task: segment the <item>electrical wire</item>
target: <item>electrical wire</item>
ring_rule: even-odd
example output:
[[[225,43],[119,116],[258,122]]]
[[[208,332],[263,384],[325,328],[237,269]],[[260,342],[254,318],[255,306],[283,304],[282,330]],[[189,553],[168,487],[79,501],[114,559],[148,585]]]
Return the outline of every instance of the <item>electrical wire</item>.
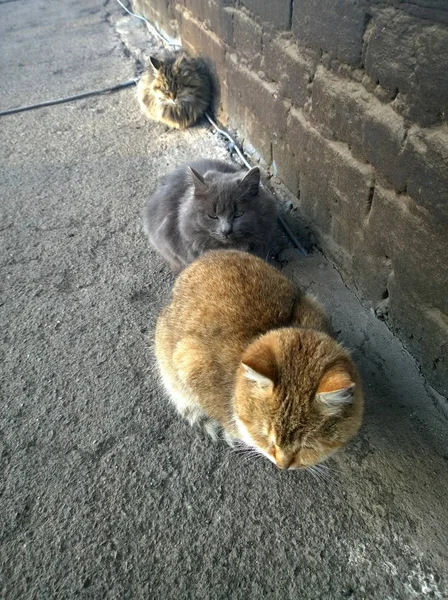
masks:
[[[39,108],[51,106],[68,102],[89,97],[119,90],[137,84],[138,79],[134,79],[109,87],[98,90],[83,93],[63,98],[43,102],[0,111],[0,117],[36,109]]]
[[[136,14],[128,9],[121,1],[122,0],[117,0],[118,4],[130,15],[139,19],[146,23],[148,29],[160,39],[165,44],[175,47],[181,48],[181,46],[166,39],[144,16]]]
[[[250,164],[246,159],[234,140],[229,133],[222,129],[216,124],[208,113],[205,113],[206,118],[211,124],[214,128],[217,133],[227,138],[231,145],[231,149],[235,149],[236,152],[242,161],[248,169],[252,168]]]

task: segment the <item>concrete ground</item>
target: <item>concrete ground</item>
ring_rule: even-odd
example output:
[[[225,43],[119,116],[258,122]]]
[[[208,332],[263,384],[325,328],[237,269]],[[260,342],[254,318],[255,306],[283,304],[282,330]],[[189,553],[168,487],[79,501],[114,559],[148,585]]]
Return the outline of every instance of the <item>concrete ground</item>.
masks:
[[[131,89],[110,95],[1,118],[1,299],[2,397],[0,407],[0,551],[2,598],[9,599],[295,599],[440,599],[448,597],[447,564],[448,534],[447,422],[434,406],[414,362],[381,322],[361,306],[333,269],[317,252],[306,258],[287,248],[280,256],[284,271],[303,287],[319,295],[326,304],[342,340],[352,349],[365,381],[367,409],[364,428],[348,449],[331,460],[328,478],[316,481],[307,472],[281,472],[267,461],[246,462],[223,443],[213,444],[205,435],[179,420],[156,381],[152,352],[154,323],[174,281],[163,262],[150,250],[141,230],[140,209],[159,176],[177,163],[200,155],[225,157],[225,146],[204,126],[180,133],[143,120]],[[1,0],[0,9],[2,82],[0,109],[80,92],[127,80],[135,75],[136,61],[113,25],[121,13],[112,0],[104,7],[99,0]]]

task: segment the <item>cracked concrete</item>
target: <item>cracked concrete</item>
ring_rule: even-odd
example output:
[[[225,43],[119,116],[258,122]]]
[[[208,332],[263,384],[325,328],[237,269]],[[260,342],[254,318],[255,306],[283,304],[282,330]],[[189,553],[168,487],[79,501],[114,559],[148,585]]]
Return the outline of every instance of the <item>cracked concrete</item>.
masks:
[[[6,599],[98,598],[311,599],[414,599],[447,597],[447,422],[431,401],[416,365],[382,322],[363,309],[336,272],[317,251],[306,258],[287,248],[279,256],[284,272],[324,302],[343,343],[352,349],[365,383],[367,410],[363,430],[347,450],[330,461],[328,479],[316,481],[308,473],[280,472],[267,461],[246,462],[223,443],[213,444],[204,434],[179,420],[162,392],[153,368],[152,339],[154,324],[174,282],[164,263],[149,249],[141,229],[140,210],[159,177],[174,164],[201,155],[226,157],[226,147],[207,128],[201,127],[174,133],[141,117],[132,90],[0,119],[2,165],[1,341],[0,468],[1,491],[0,552],[2,597]],[[92,0],[33,1],[0,2],[1,57],[5,82],[0,95],[1,108],[54,98],[127,80],[134,75],[139,56],[123,50],[122,39],[112,27],[122,13],[110,1],[105,9]]]

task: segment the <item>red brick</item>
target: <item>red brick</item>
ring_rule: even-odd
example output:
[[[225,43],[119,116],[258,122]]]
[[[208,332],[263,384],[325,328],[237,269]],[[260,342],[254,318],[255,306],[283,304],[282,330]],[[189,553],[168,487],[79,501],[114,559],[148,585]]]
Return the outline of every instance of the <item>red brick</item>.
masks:
[[[220,2],[213,0],[209,0],[209,9],[206,18],[206,24],[225,44],[232,45],[233,43],[233,20],[234,8],[223,6]]]
[[[276,177],[278,177],[295,196],[299,196],[300,180],[299,165],[297,159],[289,146],[285,143],[276,140],[272,145],[273,172]]]
[[[448,297],[446,293],[446,283],[448,279],[448,246],[446,242],[446,228],[443,232],[435,224],[435,219],[427,211],[422,211],[417,202],[409,196],[397,193],[377,185],[373,198],[372,208],[363,233],[363,237],[355,249],[354,275],[360,288],[371,296],[371,272],[367,269],[374,264],[377,269],[381,259],[389,261],[389,276],[386,290],[390,297],[389,311],[392,322],[426,366],[436,357],[440,356],[440,340],[447,340],[448,324]],[[438,374],[435,382],[439,388],[441,383]],[[435,377],[433,370],[427,370],[428,374]],[[448,367],[445,356],[445,372]]]
[[[267,83],[246,67],[239,63],[236,55],[227,55],[227,82],[230,93],[253,113],[255,117],[261,120],[266,126],[273,136],[279,138],[283,137],[286,127],[286,121],[289,108],[288,104],[280,99],[278,93],[278,88],[275,84]]]
[[[270,165],[272,156],[271,149],[271,134],[255,116],[251,112],[249,109],[233,98],[229,98],[228,107],[228,118],[226,124],[229,129],[236,132],[239,142],[248,158],[251,163],[260,162],[265,169]]]
[[[245,58],[249,66],[254,69],[259,69],[262,53],[262,29],[255,21],[238,9],[233,12],[233,44],[237,52],[241,53],[241,56]]]
[[[323,50],[330,53],[334,57],[354,66],[361,65],[364,29],[367,20],[365,12],[352,0],[318,0],[294,0],[293,6],[292,27],[299,44]]]
[[[299,49],[294,42],[280,38],[269,39],[267,35],[265,37],[262,69],[271,80],[280,82],[282,94],[291,100],[295,106],[301,107],[305,104],[309,96],[308,86],[313,76],[318,60],[318,54],[309,49]]]
[[[394,9],[386,9],[376,13],[369,25],[369,34],[365,58],[365,70],[374,80],[378,80],[381,86],[389,90],[398,89],[402,92],[406,93],[410,91],[415,67],[415,44],[418,33],[418,20]]]
[[[357,157],[372,164],[376,168],[400,191],[405,189],[408,169],[402,156],[405,133],[404,120],[389,105],[385,105],[372,95],[367,92],[362,84],[344,79],[319,66],[313,83],[312,100],[312,122],[321,127],[327,137],[346,142]]]
[[[348,252],[352,251],[356,234],[363,228],[365,219],[369,212],[374,173],[370,166],[360,162],[353,157],[346,144],[326,140],[307,120],[301,111],[292,109],[288,121],[288,128],[286,139],[292,151],[297,158],[300,171],[300,204],[310,216],[320,232],[334,236],[337,243]]]
[[[229,96],[230,96],[227,85],[226,80],[221,80],[219,83],[220,88],[219,90],[220,94],[219,99],[215,104],[215,115],[218,120],[224,127],[228,126],[229,106]]]
[[[195,17],[202,21],[205,21],[208,11],[208,0],[183,0],[182,3]]]
[[[448,314],[443,313],[436,308],[423,305],[418,296],[408,293],[408,290],[402,288],[398,283],[391,286],[391,298],[388,323],[399,335],[405,346],[419,362],[430,384],[446,397],[448,397],[448,347],[446,342],[448,338]]]
[[[424,28],[418,40],[415,74],[416,89],[414,94],[409,94],[411,105],[409,117],[417,120],[424,125],[431,125],[437,121],[446,122],[448,118],[448,83],[446,59],[448,55],[448,28],[443,26]]]
[[[374,193],[371,211],[365,227],[364,236],[364,252],[390,257],[397,282],[401,287],[418,296],[422,302],[430,306],[435,304],[439,309],[448,313],[448,298],[445,288],[448,277],[448,246],[446,242],[446,228],[443,232],[434,223],[434,218],[425,211],[421,210],[417,202],[410,196],[396,193],[377,185]]]
[[[242,0],[242,4],[263,21],[276,28],[281,28],[283,29],[290,28],[291,24],[290,21],[292,0]]]
[[[386,89],[405,94],[406,98],[404,110],[406,116],[426,126],[444,120],[448,114],[448,79],[446,75],[446,62],[442,57],[448,56],[448,32],[445,26],[435,25],[407,15],[393,9],[385,9],[376,13],[371,23],[365,59],[365,70]]]
[[[194,54],[199,54],[209,60],[216,73],[221,73],[225,72],[225,47],[217,36],[211,31],[204,28],[203,24],[192,15],[189,11],[185,10],[178,6],[176,9],[180,26],[182,43],[187,50]]]
[[[445,232],[447,236],[448,226],[448,129],[446,125],[430,130],[422,130],[416,126],[410,129],[402,159],[409,165],[409,175],[407,185],[407,191],[417,203],[419,207],[434,217],[433,227]]]
[[[178,37],[177,25],[175,20],[175,16],[173,6],[165,0],[132,0],[132,9],[137,14],[145,16],[150,22],[156,24],[163,31],[167,33],[170,37],[174,38]]]

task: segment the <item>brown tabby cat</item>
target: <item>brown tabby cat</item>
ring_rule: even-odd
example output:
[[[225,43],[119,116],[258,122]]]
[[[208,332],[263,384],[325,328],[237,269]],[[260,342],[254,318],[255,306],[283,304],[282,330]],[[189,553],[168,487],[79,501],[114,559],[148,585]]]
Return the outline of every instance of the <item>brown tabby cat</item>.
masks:
[[[166,54],[163,58],[151,57],[152,72],[148,71],[142,76],[137,86],[137,97],[144,114],[149,118],[163,123],[171,127],[182,129],[191,126],[203,115],[210,105],[211,97],[211,81],[205,63],[199,58],[190,57],[183,50],[175,53]]]
[[[180,414],[193,423],[203,419],[211,436],[218,424],[223,427],[228,440],[239,439],[268,458],[282,469],[309,467],[325,459],[348,442],[359,429],[363,410],[363,396],[358,372],[348,353],[332,338],[330,325],[321,307],[311,297],[303,295],[278,271],[253,255],[235,250],[218,250],[207,253],[184,270],[174,285],[171,301],[159,317],[156,330],[156,355],[164,384]]]

